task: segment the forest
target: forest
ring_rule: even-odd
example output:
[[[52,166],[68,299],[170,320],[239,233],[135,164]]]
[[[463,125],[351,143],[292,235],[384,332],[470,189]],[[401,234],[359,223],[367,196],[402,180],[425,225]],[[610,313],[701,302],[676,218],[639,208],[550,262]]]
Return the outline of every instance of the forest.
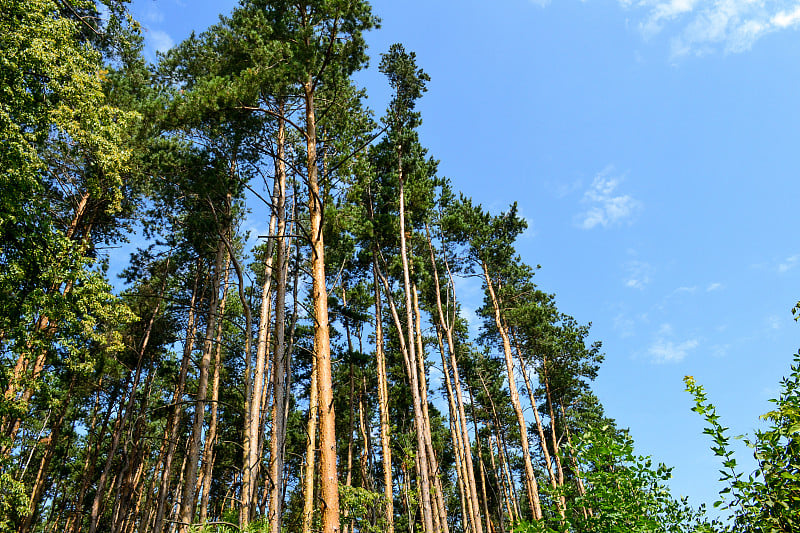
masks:
[[[744,440],[756,459],[756,471],[743,471],[735,459],[728,430],[702,385],[687,375],[685,385],[720,467],[720,500],[700,509],[671,494],[669,467],[636,453],[630,433],[605,413],[591,386],[605,357],[600,342],[534,280],[538,265],[526,264],[514,246],[527,225],[516,204],[493,213],[441,175],[418,130],[423,119],[416,107],[431,80],[412,52],[399,43],[373,56],[392,96],[387,109],[374,113],[353,77],[368,61],[365,34],[381,26],[366,0],[244,0],[212,27],[174,46],[153,64],[144,60],[142,31],[123,0],[0,0],[0,422],[0,533],[335,532],[347,533],[788,532],[800,530],[800,358],[796,355],[762,428]],[[482,285],[479,332],[472,334],[458,289],[465,277]],[[112,279],[108,249],[131,249],[119,279]],[[263,215],[267,235],[248,235],[243,221],[254,214]]]

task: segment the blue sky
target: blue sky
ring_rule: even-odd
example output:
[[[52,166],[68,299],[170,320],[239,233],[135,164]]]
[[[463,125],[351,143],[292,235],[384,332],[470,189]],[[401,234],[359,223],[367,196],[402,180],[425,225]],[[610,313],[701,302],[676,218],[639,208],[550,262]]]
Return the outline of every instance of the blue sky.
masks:
[[[606,360],[595,387],[609,414],[631,430],[639,451],[675,467],[673,489],[699,503],[716,499],[718,466],[681,380],[691,374],[705,387],[733,435],[752,431],[800,345],[800,330],[789,310],[800,297],[800,245],[795,208],[800,194],[800,134],[800,2],[759,0],[528,1],[380,1],[372,2],[383,27],[368,36],[373,62],[357,79],[370,93],[369,105],[380,115],[388,102],[384,81],[377,71],[378,55],[396,41],[417,53],[419,63],[433,78],[419,108],[423,114],[422,141],[441,162],[439,171],[477,201],[497,212],[516,200],[531,226],[518,245],[525,262],[543,265],[536,278],[543,289],[556,294],[561,310],[593,325],[592,337],[603,341]],[[181,41],[192,30],[202,30],[235,5],[230,1],[136,0],[132,9],[147,31],[148,53]],[[461,285],[467,305],[480,289],[465,282]]]

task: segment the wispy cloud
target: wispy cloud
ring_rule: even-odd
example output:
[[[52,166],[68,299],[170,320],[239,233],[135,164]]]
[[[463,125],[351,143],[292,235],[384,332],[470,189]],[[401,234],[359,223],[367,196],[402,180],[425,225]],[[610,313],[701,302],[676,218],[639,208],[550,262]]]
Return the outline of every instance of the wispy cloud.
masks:
[[[174,46],[174,42],[169,34],[161,30],[150,30],[147,34],[146,40],[149,46],[154,50],[158,52],[164,53]]]
[[[578,226],[584,229],[591,229],[598,226],[607,227],[614,226],[631,217],[641,209],[641,203],[628,194],[619,194],[617,190],[623,178],[614,175],[614,167],[609,165],[595,177],[590,187],[584,194],[582,202],[589,205],[587,210],[579,215]]]
[[[148,23],[157,24],[163,23],[165,19],[163,12],[159,8],[155,3],[149,3],[143,15],[143,20]]]
[[[777,330],[781,328],[783,321],[780,316],[776,315],[771,315],[765,318],[765,323],[768,330]]]
[[[723,288],[723,284],[716,282],[712,282],[714,283],[709,284],[706,289],[706,292],[713,292],[719,290]]]
[[[650,264],[646,262],[638,260],[632,260],[625,264],[626,275],[623,280],[626,287],[642,290],[647,285],[650,283],[651,279],[652,268]]]
[[[614,329],[618,331],[621,338],[627,338],[633,336],[635,331],[635,322],[624,314],[620,313],[614,318],[613,325]]]
[[[683,286],[679,287],[673,291],[673,295],[682,294],[692,294],[697,290],[696,286]]]
[[[695,338],[679,342],[670,339],[674,334],[671,324],[662,324],[655,338],[648,351],[653,362],[661,364],[668,363],[676,363],[685,359],[689,352],[694,349],[699,345],[699,341]]]
[[[749,50],[758,39],[768,34],[800,25],[800,2],[794,0],[619,0],[620,5],[628,9],[645,11],[644,19],[639,23],[639,28],[645,38],[651,38],[662,32],[672,32],[671,51],[674,58],[691,54],[700,55],[715,51],[734,53]]]
[[[547,188],[553,192],[557,198],[564,198],[580,190],[583,186],[583,180],[577,179],[571,182],[565,182],[561,181],[557,182],[547,182],[546,184]]]
[[[800,255],[796,254],[789,257],[779,263],[776,270],[780,273],[784,273],[796,267],[800,261]]]

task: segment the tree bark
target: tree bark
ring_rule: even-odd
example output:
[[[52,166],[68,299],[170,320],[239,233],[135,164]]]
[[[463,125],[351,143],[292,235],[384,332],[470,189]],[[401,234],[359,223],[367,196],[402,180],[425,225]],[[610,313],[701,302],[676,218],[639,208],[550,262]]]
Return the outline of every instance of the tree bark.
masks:
[[[316,124],[313,81],[309,78],[304,84],[306,124],[308,196],[312,255],[312,298],[314,310],[314,349],[318,363],[318,377],[320,420],[320,464],[322,508],[322,533],[338,533],[340,529],[338,480],[336,458],[335,414],[334,410],[327,294],[325,275],[325,255],[323,233],[323,216],[324,212],[318,179],[317,164],[317,147]]]
[[[203,525],[206,521],[209,501],[209,492],[211,485],[214,461],[214,451],[217,435],[219,391],[221,368],[221,359],[223,324],[219,319],[217,326],[214,366],[214,371],[212,381],[212,394],[209,426],[203,453],[203,465],[201,473],[202,477],[199,523]],[[224,317],[229,287],[229,277],[230,257],[226,265],[223,291],[219,314]]]
[[[508,333],[504,327],[499,302],[494,290],[492,281],[485,261],[482,265],[485,280],[494,311],[496,327],[501,336],[506,365],[508,383],[512,405],[516,415],[520,433],[525,471],[525,485],[533,513],[533,520],[541,520],[542,513],[537,484],[531,458],[526,424],[520,401],[514,373],[512,354]]]
[[[388,382],[384,349],[382,300],[379,277],[377,243],[373,243],[373,251],[372,262],[374,291],[375,345],[377,370],[380,423],[380,433],[383,473],[385,505],[385,512],[387,523],[387,533],[394,533],[394,518],[392,468],[392,455],[390,443],[391,433],[388,405]],[[374,214],[370,188],[369,215],[370,219],[374,224]]]
[[[449,368],[453,375],[454,394],[457,410],[457,428],[460,433],[464,458],[465,482],[469,498],[468,506],[471,510],[471,525],[475,533],[483,533],[483,528],[478,503],[475,477],[465,411],[463,401],[463,395],[458,368],[453,331],[454,324],[445,317],[441,296],[441,291],[437,267],[430,233],[426,225],[427,242],[429,246],[431,262],[434,277],[436,301],[438,318],[441,329],[445,331],[449,355]],[[454,285],[451,272],[448,267],[449,288]],[[443,356],[443,368],[446,376],[448,366],[445,361]],[[455,295],[453,295],[453,306],[455,309]]]
[[[168,443],[166,454],[163,460],[163,466],[158,495],[158,501],[153,529],[154,533],[161,533],[163,524],[172,471],[172,464],[177,443],[183,409],[182,399],[184,393],[189,364],[194,348],[195,336],[197,331],[196,322],[196,306],[203,297],[205,290],[205,284],[198,292],[198,287],[201,274],[201,262],[199,258],[196,263],[196,270],[188,314],[185,340],[182,360],[177,383],[172,397],[171,410],[168,418],[166,431]]]
[[[210,364],[214,345],[214,338],[218,316],[220,284],[225,251],[226,250],[222,235],[219,235],[213,277],[213,286],[206,323],[206,330],[199,370],[197,394],[194,403],[195,410],[191,436],[188,447],[187,456],[186,473],[182,489],[182,494],[179,515],[180,524],[178,529],[179,533],[187,533],[194,520],[194,514],[196,505],[195,490],[198,472],[200,448],[204,419],[208,385]]]
[[[270,475],[273,485],[270,497],[268,518],[271,533],[280,533],[283,510],[283,479],[288,401],[288,391],[286,385],[286,376],[289,371],[289,360],[286,348],[285,330],[286,270],[286,218],[285,213],[286,191],[285,149],[285,122],[279,118],[278,141],[278,152],[276,162],[276,187],[277,243],[276,269],[277,274],[275,312],[275,342],[273,372],[273,389],[274,393],[273,410],[273,428],[270,449]]]

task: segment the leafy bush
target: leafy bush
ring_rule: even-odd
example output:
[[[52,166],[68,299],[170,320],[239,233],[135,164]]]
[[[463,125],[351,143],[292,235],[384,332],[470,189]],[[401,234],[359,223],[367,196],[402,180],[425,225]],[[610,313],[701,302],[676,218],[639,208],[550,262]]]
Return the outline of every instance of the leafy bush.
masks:
[[[746,477],[736,469],[737,464],[729,445],[728,428],[722,426],[713,404],[708,401],[702,386],[698,385],[690,375],[685,378],[686,389],[694,397],[695,405],[692,410],[702,415],[708,424],[704,432],[712,437],[714,444],[711,448],[716,455],[722,458],[723,467],[721,481],[728,485],[720,491],[722,499],[713,505],[732,511],[733,521],[729,531],[782,533],[800,530],[800,443],[797,438],[800,431],[800,352],[795,356],[790,375],[782,380],[782,390],[778,398],[770,401],[775,404],[775,409],[760,417],[770,424],[766,430],[755,431],[755,438],[743,437],[744,442],[752,449],[758,466],[755,471]]]

